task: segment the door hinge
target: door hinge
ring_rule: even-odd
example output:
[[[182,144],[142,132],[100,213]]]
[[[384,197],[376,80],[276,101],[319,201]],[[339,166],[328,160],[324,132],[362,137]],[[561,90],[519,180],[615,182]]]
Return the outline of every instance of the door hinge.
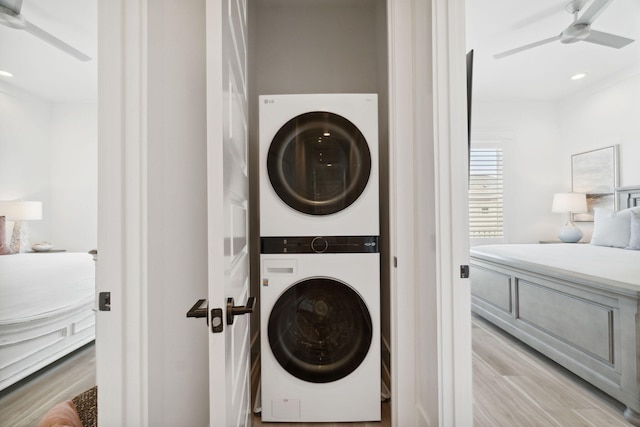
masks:
[[[460,265],[460,277],[463,278],[469,278],[469,266],[467,265]]]

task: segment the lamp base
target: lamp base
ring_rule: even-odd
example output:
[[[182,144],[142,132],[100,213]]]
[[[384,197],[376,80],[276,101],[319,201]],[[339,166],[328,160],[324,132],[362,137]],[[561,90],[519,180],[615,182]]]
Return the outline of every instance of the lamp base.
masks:
[[[10,247],[13,253],[23,253],[29,251],[29,232],[27,224],[23,221],[17,220],[14,224],[13,231],[10,243]]]
[[[583,233],[571,220],[561,228],[559,230],[557,235],[560,240],[565,243],[577,243],[583,237]]]

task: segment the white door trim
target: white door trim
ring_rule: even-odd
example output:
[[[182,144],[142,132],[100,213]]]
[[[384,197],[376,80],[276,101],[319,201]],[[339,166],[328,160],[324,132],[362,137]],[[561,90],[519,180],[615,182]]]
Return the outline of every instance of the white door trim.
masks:
[[[438,307],[439,340],[438,346],[439,397],[440,425],[453,426],[473,426],[472,395],[470,286],[470,280],[460,278],[460,265],[469,265],[468,212],[468,185],[467,170],[468,158],[466,106],[466,78],[465,7],[464,0],[438,0],[433,3],[433,35],[434,125],[435,147],[437,227],[436,237],[438,282],[439,286]]]
[[[147,227],[146,120],[147,115],[146,94],[146,20],[147,0],[99,0],[98,5],[98,67],[99,71],[98,94],[99,111],[98,168],[99,203],[98,208],[98,235],[97,290],[111,292],[111,311],[97,312],[97,381],[100,386],[98,401],[100,425],[148,426],[148,386],[146,353],[148,330],[146,310],[147,305],[146,234]]]
[[[459,279],[459,265],[468,264],[466,173],[466,127],[464,17],[464,0],[435,0],[431,2],[388,0],[389,47],[390,181],[390,204],[391,264],[397,259],[397,267],[391,266],[392,422],[393,426],[472,426],[471,337],[468,280]]]

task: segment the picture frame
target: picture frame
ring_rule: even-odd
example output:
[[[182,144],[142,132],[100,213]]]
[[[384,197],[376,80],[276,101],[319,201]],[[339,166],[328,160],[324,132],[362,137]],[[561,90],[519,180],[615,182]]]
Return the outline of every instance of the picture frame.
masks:
[[[618,145],[614,145],[572,155],[571,163],[572,183],[572,192],[585,193],[587,197],[588,213],[573,213],[573,221],[580,222],[592,222],[594,218],[594,207],[602,207],[614,210],[615,206],[615,189],[618,185]]]

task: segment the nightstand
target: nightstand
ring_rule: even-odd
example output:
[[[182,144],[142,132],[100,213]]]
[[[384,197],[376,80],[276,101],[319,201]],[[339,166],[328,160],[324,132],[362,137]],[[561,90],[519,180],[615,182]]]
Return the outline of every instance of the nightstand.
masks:
[[[542,240],[538,242],[541,244],[558,244],[565,243],[559,240]],[[572,244],[587,244],[590,242],[580,241],[575,243],[569,243]]]

